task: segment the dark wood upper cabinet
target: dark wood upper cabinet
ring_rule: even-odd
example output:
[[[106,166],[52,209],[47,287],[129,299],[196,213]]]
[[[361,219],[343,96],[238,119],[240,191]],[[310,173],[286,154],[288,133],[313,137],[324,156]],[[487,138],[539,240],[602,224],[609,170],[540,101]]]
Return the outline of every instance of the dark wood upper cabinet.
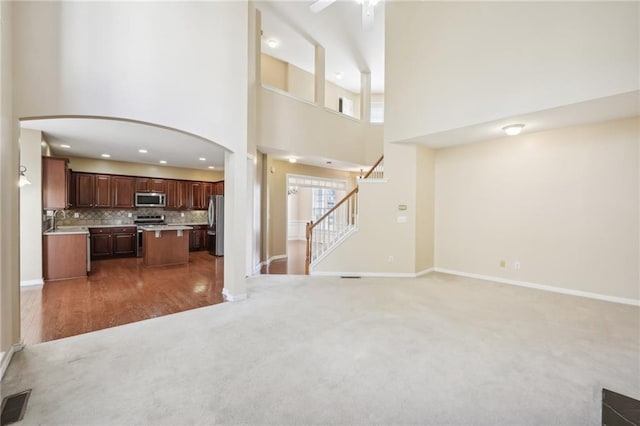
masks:
[[[112,207],[111,196],[111,175],[95,175],[95,186],[94,207],[101,207],[105,208]]]
[[[42,184],[43,210],[53,210],[64,209],[68,207],[68,169],[67,167],[68,159],[62,158],[42,157]]]
[[[166,209],[180,209],[180,203],[178,189],[178,181],[172,180],[168,180],[166,183]]]
[[[165,193],[166,191],[166,181],[163,179],[150,179],[150,192],[155,193]]]
[[[132,177],[116,176],[112,176],[111,180],[112,198],[112,207],[119,208],[130,209],[134,207],[134,201],[135,179]]]
[[[203,194],[202,207],[204,209],[208,208],[208,204],[209,198],[211,195],[215,195],[215,184],[206,182],[202,182],[203,191],[202,189]]]
[[[214,194],[215,195],[224,195],[224,181],[218,181],[220,182],[216,182],[212,185],[215,185]]]
[[[74,173],[73,177],[75,184],[75,207],[80,208],[92,208],[94,203],[95,183],[95,175],[86,173]]]
[[[189,197],[188,208],[195,210],[202,210],[203,208],[202,203],[203,205],[203,186],[201,182],[191,182],[190,184]]]
[[[150,187],[150,179],[148,178],[141,178],[139,177],[135,179],[135,192],[142,193],[146,193],[151,192]]]

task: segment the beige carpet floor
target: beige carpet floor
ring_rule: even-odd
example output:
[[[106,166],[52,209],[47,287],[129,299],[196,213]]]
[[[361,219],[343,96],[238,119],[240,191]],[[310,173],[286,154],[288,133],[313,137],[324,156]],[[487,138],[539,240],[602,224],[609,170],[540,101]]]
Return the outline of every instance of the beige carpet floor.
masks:
[[[34,389],[23,424],[177,425],[182,424],[412,424],[447,425],[600,425],[600,392],[603,387],[640,399],[640,308],[435,273],[416,279],[347,279],[299,276],[259,276],[249,279],[250,298],[244,302],[226,303],[28,347],[14,357],[2,383],[2,396],[28,388]]]

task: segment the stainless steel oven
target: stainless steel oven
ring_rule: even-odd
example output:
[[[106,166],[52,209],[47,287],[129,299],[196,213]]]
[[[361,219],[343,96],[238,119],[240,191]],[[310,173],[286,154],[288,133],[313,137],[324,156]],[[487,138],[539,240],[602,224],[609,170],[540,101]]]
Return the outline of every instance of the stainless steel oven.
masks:
[[[137,256],[140,257],[143,255],[143,230],[139,227],[146,225],[166,225],[165,219],[165,215],[140,215],[135,217],[134,222],[137,226]]]

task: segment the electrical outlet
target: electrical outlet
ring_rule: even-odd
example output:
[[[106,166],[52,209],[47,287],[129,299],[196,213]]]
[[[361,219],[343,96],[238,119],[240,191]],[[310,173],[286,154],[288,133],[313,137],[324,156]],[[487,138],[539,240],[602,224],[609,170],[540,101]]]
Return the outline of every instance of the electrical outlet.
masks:
[[[79,213],[75,212],[73,215],[74,218],[79,218]]]
[[[185,216],[184,212],[181,212],[181,217],[185,217]]]
[[[520,261],[515,261],[513,264],[513,269],[517,269],[516,270],[520,269],[521,266]]]
[[[388,261],[389,263],[393,263],[394,261],[394,256],[388,256],[387,262]]]
[[[503,259],[501,259],[499,263],[500,268],[505,268],[506,266],[506,261]]]
[[[128,213],[127,216],[128,218],[132,218],[132,213]]]

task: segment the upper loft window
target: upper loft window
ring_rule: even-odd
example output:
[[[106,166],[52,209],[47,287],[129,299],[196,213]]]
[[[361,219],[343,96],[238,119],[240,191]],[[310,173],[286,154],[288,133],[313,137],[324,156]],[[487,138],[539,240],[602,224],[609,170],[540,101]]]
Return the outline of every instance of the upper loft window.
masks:
[[[371,101],[371,115],[370,119],[371,123],[384,123],[384,100],[378,101]]]

